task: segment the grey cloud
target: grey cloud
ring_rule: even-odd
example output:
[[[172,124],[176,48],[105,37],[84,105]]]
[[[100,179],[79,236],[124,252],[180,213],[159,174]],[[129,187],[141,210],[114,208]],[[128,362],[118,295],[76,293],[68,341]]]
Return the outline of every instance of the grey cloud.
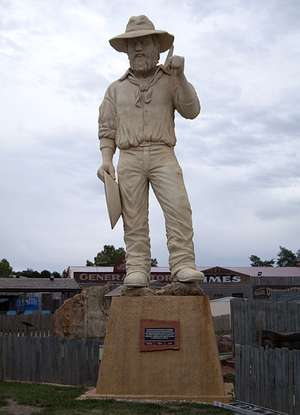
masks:
[[[55,149],[41,141],[30,150],[25,147],[19,147],[18,151],[6,151],[1,153],[1,176],[8,178],[1,186],[1,194],[6,203],[1,205],[1,217],[7,219],[0,222],[0,245],[2,249],[2,255],[6,255],[13,263],[14,267],[22,268],[29,266],[40,268],[61,269],[69,263],[78,264],[84,262],[84,256],[89,257],[93,255],[97,245],[97,239],[103,244],[106,240],[105,235],[101,234],[101,223],[108,221],[104,200],[104,189],[96,175],[99,160],[88,151],[84,151],[82,143],[86,137],[82,136],[76,139],[73,135],[65,138],[63,134],[55,139]]]
[[[293,157],[297,157],[299,153],[300,122],[298,113],[280,113],[275,109],[265,110],[262,112],[252,111],[251,108],[242,108],[236,113],[231,114],[222,113],[205,117],[199,117],[195,126],[189,128],[182,122],[178,121],[178,137],[184,137],[184,143],[193,142],[194,151],[190,151],[190,156],[196,155],[201,158],[205,155],[206,162],[213,165],[242,165],[249,164],[251,165],[257,161],[265,158],[267,164],[271,161],[270,157],[274,152],[278,152],[288,165],[293,162]]]
[[[276,165],[266,166],[263,168],[259,169],[257,173],[253,175],[252,179],[252,183],[256,186],[260,186],[262,188],[283,188],[296,186],[297,188],[299,185],[300,176],[299,165],[299,160],[293,159],[286,159]],[[298,207],[300,213],[300,203]]]
[[[69,64],[68,67],[56,68],[61,72],[59,88],[61,92],[79,100],[88,101],[97,97],[102,98],[103,93],[107,87],[108,81],[98,72],[101,64],[99,57],[76,65]]]
[[[269,204],[260,208],[256,210],[256,214],[258,218],[265,221],[284,220],[288,222],[292,220],[296,223],[300,223],[300,197],[296,198],[292,197],[287,198],[283,201],[279,196],[276,200],[274,197]]]
[[[287,32],[299,29],[299,20],[300,14],[299,5],[297,0],[291,0],[283,4],[282,0],[272,0],[263,6],[259,0],[254,0],[249,2],[246,7],[244,2],[240,0],[225,1],[223,0],[214,0],[207,3],[202,3],[200,7],[198,0],[194,0],[186,3],[190,4],[194,15],[202,18],[211,15],[211,16],[223,14],[228,14],[229,16],[236,12],[240,13],[240,15],[246,14],[255,16],[256,20],[259,25],[259,29],[265,31],[269,36],[273,34],[274,37],[279,36],[283,33],[286,34]],[[249,33],[248,39],[251,39],[251,35],[257,27],[246,28]],[[227,35],[231,35],[230,31]]]
[[[23,48],[16,42],[9,38],[3,34],[0,33],[0,51],[4,56],[10,54],[8,53],[12,51],[16,54],[20,56],[21,53],[24,52]]]

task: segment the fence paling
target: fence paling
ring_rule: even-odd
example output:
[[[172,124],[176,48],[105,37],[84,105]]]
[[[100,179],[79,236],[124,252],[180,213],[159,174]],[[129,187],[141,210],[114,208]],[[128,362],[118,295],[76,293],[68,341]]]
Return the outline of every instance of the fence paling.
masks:
[[[43,315],[39,313],[34,314],[26,316],[22,315],[12,316],[0,315],[0,335],[7,334],[30,335],[41,335],[46,336],[53,335],[53,315]]]
[[[48,337],[7,335],[0,337],[0,380],[19,380],[37,382],[59,383],[73,385],[84,385],[88,386],[96,384],[99,364],[99,347],[101,343],[99,339],[64,339],[59,337],[49,336]]]
[[[234,344],[249,345],[257,346],[257,335],[262,330],[269,330],[277,332],[295,332],[300,331],[300,303],[291,302],[267,301],[258,300],[254,301],[241,299],[235,299],[231,301],[231,317],[234,339]]]
[[[299,415],[300,411],[300,351],[291,351],[287,349],[264,349],[260,347],[244,346],[238,346],[236,349],[236,399],[293,415]]]
[[[235,299],[231,303],[231,322],[233,334],[233,341],[236,360],[236,379],[235,390],[237,399],[271,409],[293,415],[300,415],[300,351],[285,348],[265,349],[260,346],[264,329],[279,334],[274,341],[273,347],[278,347],[281,333],[294,333],[300,331],[300,302],[271,301]]]

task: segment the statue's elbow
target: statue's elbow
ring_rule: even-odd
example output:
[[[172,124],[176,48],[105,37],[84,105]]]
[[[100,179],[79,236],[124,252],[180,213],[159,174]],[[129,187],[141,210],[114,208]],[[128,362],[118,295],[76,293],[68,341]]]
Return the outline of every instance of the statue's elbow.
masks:
[[[186,118],[193,119],[194,119],[200,114],[201,108],[200,104],[199,107],[198,105],[195,109],[194,107],[194,110],[190,112],[189,116]]]

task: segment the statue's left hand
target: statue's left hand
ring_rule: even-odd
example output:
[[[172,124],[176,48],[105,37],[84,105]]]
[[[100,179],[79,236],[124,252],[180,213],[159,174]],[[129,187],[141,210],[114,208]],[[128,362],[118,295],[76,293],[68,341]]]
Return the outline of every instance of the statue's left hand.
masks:
[[[185,63],[184,57],[175,55],[171,57],[168,63],[168,67],[175,75],[179,76],[184,74],[184,61]]]
[[[97,171],[97,175],[99,179],[103,182],[104,182],[104,171],[110,175],[115,181],[115,170],[112,162],[104,162]]]

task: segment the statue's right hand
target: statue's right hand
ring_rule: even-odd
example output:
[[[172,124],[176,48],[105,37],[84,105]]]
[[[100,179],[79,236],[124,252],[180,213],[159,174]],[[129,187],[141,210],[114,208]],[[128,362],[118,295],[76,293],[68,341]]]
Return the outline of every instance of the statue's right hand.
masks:
[[[104,171],[107,173],[115,180],[115,170],[112,162],[108,163],[103,163],[97,171],[97,175],[99,179],[103,182],[104,182]]]

